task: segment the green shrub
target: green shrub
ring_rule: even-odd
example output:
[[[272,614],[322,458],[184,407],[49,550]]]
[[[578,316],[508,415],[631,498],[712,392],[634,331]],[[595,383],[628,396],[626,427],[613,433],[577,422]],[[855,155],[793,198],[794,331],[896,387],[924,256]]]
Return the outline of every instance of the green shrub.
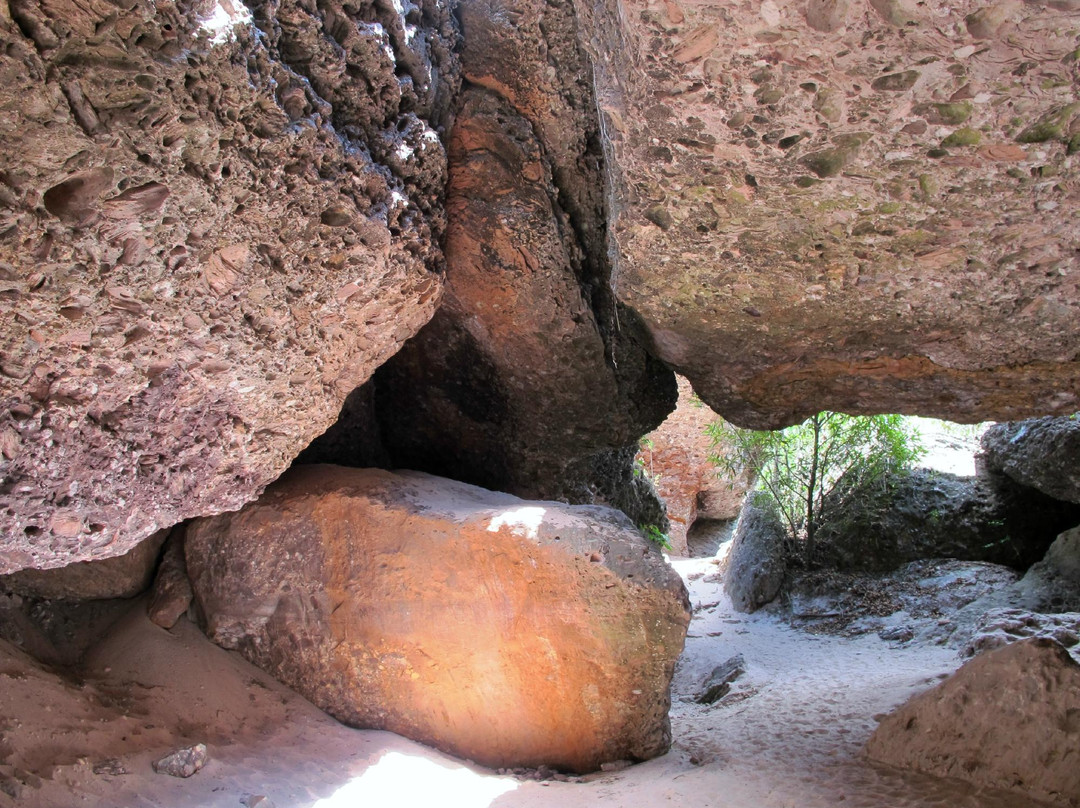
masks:
[[[850,475],[869,480],[908,467],[924,453],[917,433],[900,415],[854,416],[832,412],[821,412],[796,425],[777,431],[744,430],[721,421],[714,422],[706,430],[716,446],[726,446],[724,453],[711,455],[709,459],[728,475],[747,468],[756,475],[758,489],[774,504],[791,538],[803,542],[804,556],[807,560],[813,555],[815,535],[824,518],[825,498],[841,478]]]

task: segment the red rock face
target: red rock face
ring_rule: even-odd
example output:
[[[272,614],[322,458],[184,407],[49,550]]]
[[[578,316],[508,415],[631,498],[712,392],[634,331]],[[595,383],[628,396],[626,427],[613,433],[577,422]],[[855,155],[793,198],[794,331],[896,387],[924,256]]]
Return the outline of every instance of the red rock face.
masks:
[[[614,300],[602,140],[591,85],[588,56],[580,40],[573,4],[516,0],[510,4],[462,3],[463,73],[470,86],[463,92],[450,143],[447,197],[447,298],[435,318],[377,378],[380,419],[395,463],[530,497],[601,501],[589,469],[615,459],[611,451],[634,444],[642,434],[657,425],[674,402],[671,372],[646,353],[637,318]]]
[[[578,771],[594,770],[608,760],[650,758],[665,751],[671,739],[667,715],[670,679],[689,623],[689,603],[680,579],[621,513],[602,508],[529,501],[422,474],[308,465],[292,470],[243,511],[193,522],[185,541],[188,569],[211,639],[242,654],[347,724],[393,731],[490,766],[548,765]]]
[[[553,182],[552,166],[528,121],[492,92],[465,91],[450,143],[446,298],[435,318],[377,378],[386,439],[397,465],[420,468],[529,496],[552,496],[560,473],[571,460],[633,442],[664,414],[669,373],[629,340],[606,335],[626,351],[618,368],[612,365],[605,342],[607,323],[601,322],[579,275],[594,256],[585,256]]]
[[[776,428],[825,408],[854,412],[919,412],[964,421],[1074,411],[1080,406],[1080,276],[1075,153],[1080,146],[1080,63],[1076,58],[1075,3],[874,0],[850,2],[679,3],[635,0],[580,12],[596,53],[597,93],[609,134],[620,264],[615,286],[619,298],[643,316],[662,359],[687,377],[710,407],[743,426]]]
[[[712,440],[705,432],[706,427],[719,417],[695,397],[687,379],[679,378],[679,400],[676,408],[657,429],[646,436],[636,459],[639,469],[653,480],[658,493],[666,505],[670,525],[669,536],[675,554],[687,555],[687,533],[697,519],[729,520],[737,517],[750,485],[745,475],[732,479],[721,475],[716,465],[709,461],[709,456],[723,451],[723,446],[714,446]]]
[[[0,352],[0,531],[6,537],[0,572],[116,555],[156,530],[186,518],[239,507],[284,470],[298,451],[333,422],[343,400],[432,316],[441,294],[439,237],[446,162],[437,128],[445,123],[456,74],[449,12],[421,2],[423,21],[372,10],[370,20],[331,2],[315,17],[300,3],[262,4],[221,3],[12,1],[0,16],[0,297],[3,321]]]

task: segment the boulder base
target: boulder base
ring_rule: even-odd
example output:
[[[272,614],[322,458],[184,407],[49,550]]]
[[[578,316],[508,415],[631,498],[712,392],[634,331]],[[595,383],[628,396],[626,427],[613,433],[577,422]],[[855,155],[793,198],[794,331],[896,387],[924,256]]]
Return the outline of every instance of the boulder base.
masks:
[[[1061,806],[1080,806],[1080,667],[1056,641],[1031,638],[976,657],[938,687],[911,700],[884,720],[869,741],[866,754],[874,760],[941,776],[957,777],[981,785],[1015,790],[1034,798]]]
[[[749,613],[772,601],[779,592],[787,572],[788,560],[791,554],[783,524],[763,498],[750,497],[744,504],[729,553],[724,581],[725,590],[737,611]]]
[[[606,508],[533,502],[416,472],[397,473],[316,465],[294,468],[243,511],[195,521],[187,530],[186,553],[190,577],[212,640],[239,652],[349,725],[390,730],[490,766],[550,766],[583,773],[611,760],[652,758],[669,748],[669,684],[690,618],[687,595],[679,577],[622,514]]]

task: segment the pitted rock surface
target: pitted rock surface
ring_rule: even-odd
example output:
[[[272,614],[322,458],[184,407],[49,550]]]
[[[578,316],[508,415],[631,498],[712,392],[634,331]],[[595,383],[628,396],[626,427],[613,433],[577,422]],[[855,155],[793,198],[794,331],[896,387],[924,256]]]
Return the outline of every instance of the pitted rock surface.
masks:
[[[185,543],[188,572],[211,639],[234,649],[348,725],[389,730],[489,766],[541,766],[589,772],[613,760],[641,760],[664,753],[670,743],[670,682],[690,618],[688,596],[677,573],[621,513],[607,508],[531,501],[424,474],[313,465],[294,468],[244,510],[192,522]]]
[[[4,325],[0,339],[0,531],[6,537],[0,572],[118,555],[154,531],[191,516],[238,508],[284,470],[298,452],[333,422],[345,398],[430,318],[441,297],[441,208],[446,158],[441,140],[457,78],[456,35],[447,7],[430,0],[404,3],[400,11],[379,4],[303,3],[196,2],[9,0],[0,21],[0,303]]]
[[[1080,284],[1077,159],[1080,140],[1077,3],[873,0],[736,3],[633,0],[604,4],[591,31],[598,54],[595,73],[614,170],[613,232],[619,251],[618,298],[643,316],[661,358],[688,378],[705,402],[738,425],[760,428],[787,425],[825,408],[854,412],[915,412],[969,422],[1080,409]]]

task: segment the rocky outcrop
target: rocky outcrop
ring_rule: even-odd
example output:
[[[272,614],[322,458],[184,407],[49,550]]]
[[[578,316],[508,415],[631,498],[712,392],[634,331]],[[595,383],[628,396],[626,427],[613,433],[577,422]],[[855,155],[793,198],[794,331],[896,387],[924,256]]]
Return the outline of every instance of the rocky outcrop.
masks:
[[[871,759],[940,776],[956,777],[980,785],[1014,790],[1031,798],[1071,808],[1080,804],[1080,769],[1077,765],[1077,735],[1080,731],[1080,667],[1061,646],[1050,640],[1030,639],[978,656],[937,687],[917,697],[883,720],[866,747]]]
[[[704,430],[719,417],[696,398],[687,380],[679,377],[679,396],[676,408],[657,429],[645,436],[635,461],[641,473],[652,480],[666,507],[671,526],[668,530],[674,554],[689,555],[687,535],[697,520],[731,520],[737,518],[750,485],[746,472],[734,479],[722,474],[708,457],[724,450],[724,446],[716,446]]]
[[[614,239],[619,252],[616,295],[641,315],[662,359],[686,377],[709,406],[741,426],[777,427],[824,409],[852,412],[917,412],[966,422],[1076,411],[1080,406],[1080,347],[1077,243],[1075,151],[1080,147],[1080,103],[1073,2],[896,1],[717,3],[633,0],[579,11],[593,22],[594,72],[613,174]]]
[[[426,0],[401,6],[297,2],[200,2],[5,0],[0,17],[0,281],[0,531],[5,537],[0,573],[122,554],[151,533],[188,517],[238,508],[284,470],[301,448],[333,422],[344,399],[430,318],[439,300],[445,154],[440,140],[456,85],[455,31],[448,7]]]
[[[1061,612],[1048,614],[1026,611],[1022,609],[995,609],[987,612],[976,622],[971,638],[965,646],[963,652],[966,656],[975,656],[1025,639],[1036,638],[1054,641],[1069,651],[1075,660],[1080,664],[1080,612]]]
[[[1080,417],[1044,417],[1017,422],[994,424],[982,436],[982,448],[986,466],[990,471],[1006,475],[1018,483],[1034,488],[1051,497],[1080,504]]]
[[[841,481],[826,497],[822,511],[825,517],[816,534],[812,565],[840,570],[889,572],[908,562],[929,558],[950,558],[973,561],[984,561],[1025,569],[1041,559],[1060,532],[1080,522],[1080,509],[1009,481],[959,477],[925,468],[864,482]]]
[[[194,595],[187,573],[183,542],[186,529],[183,525],[174,528],[166,544],[154,581],[147,606],[147,613],[150,621],[162,628],[171,629],[188,609],[193,599]]]
[[[464,89],[449,144],[449,163],[446,297],[435,318],[377,375],[376,404],[380,424],[394,467],[415,468],[522,496],[610,504],[627,495],[592,495],[588,491],[610,486],[610,480],[588,479],[588,472],[630,461],[622,450],[659,423],[675,403],[673,375],[646,352],[636,316],[619,305],[610,290],[615,270],[608,237],[603,138],[592,92],[591,65],[582,44],[582,24],[570,0],[462,3]]]
[[[76,562],[63,567],[43,570],[27,569],[8,575],[0,576],[0,590],[35,599],[86,600],[99,600],[115,598],[130,598],[146,590],[153,579],[161,549],[170,531],[163,530],[146,539],[124,554],[96,561]]]
[[[193,522],[185,538],[188,568],[209,636],[225,647],[234,648],[347,724],[390,730],[491,766],[549,766],[587,772],[610,760],[650,758],[668,749],[669,684],[689,621],[689,603],[680,579],[623,515],[608,509],[524,500],[415,472],[399,473],[315,465],[295,468],[242,511]]]
[[[773,600],[779,592],[784,582],[792,552],[785,529],[778,516],[763,498],[750,496],[744,504],[726,562],[724,577],[724,588],[737,611],[752,612]]]

